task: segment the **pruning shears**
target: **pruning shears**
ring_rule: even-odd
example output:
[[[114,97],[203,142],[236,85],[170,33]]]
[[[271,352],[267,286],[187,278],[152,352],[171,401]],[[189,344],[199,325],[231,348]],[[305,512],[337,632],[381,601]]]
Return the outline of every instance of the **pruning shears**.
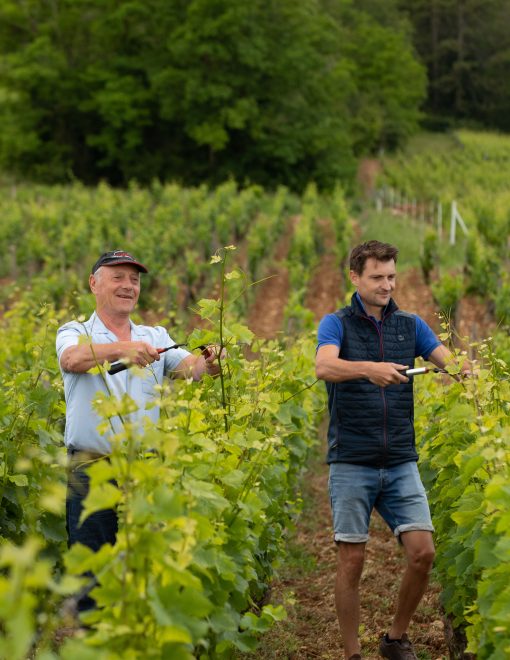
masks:
[[[432,372],[437,373],[447,374],[448,373],[445,369],[426,367],[420,367],[416,368],[408,369],[402,373],[406,376],[412,376],[424,374]]]
[[[128,369],[130,365],[128,363],[121,361],[112,364],[109,370],[108,369],[108,374],[113,375]],[[176,344],[163,348],[156,349],[159,354],[165,353],[170,350],[179,348],[187,345],[187,343],[179,343],[181,344]],[[210,356],[210,350],[204,345],[200,345],[196,347],[201,350],[203,356],[206,358]]]

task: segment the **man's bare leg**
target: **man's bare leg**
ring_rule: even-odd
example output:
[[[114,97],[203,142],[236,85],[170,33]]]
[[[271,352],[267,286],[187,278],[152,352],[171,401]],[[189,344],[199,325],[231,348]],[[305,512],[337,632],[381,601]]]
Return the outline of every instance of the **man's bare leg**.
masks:
[[[407,566],[400,586],[396,612],[389,634],[390,639],[400,639],[407,630],[411,619],[427,587],[435,553],[431,532],[425,531],[409,531],[401,534],[401,539],[407,555]]]
[[[353,654],[360,653],[360,646],[358,638],[360,611],[359,584],[363,568],[366,543],[348,543],[340,542],[338,546],[337,569],[335,595],[337,614],[343,641],[345,657],[350,658]]]

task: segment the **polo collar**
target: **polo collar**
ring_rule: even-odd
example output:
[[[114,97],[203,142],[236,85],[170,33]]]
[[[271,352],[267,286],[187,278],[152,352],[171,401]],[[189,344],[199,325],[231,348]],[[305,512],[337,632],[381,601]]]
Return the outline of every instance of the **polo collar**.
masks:
[[[357,290],[353,295],[351,301],[351,306],[355,314],[362,315],[366,317],[374,319],[377,323],[381,323],[383,319],[399,309],[392,297],[386,306],[383,311],[381,320],[378,320],[371,316],[367,314],[367,313],[361,298]]]
[[[114,340],[116,340],[116,335],[110,330],[106,326],[98,315],[96,311],[94,311],[91,316],[88,323],[90,324],[90,331],[96,334],[103,334],[108,336]],[[136,325],[130,318],[131,337],[143,337],[148,334],[143,325]]]

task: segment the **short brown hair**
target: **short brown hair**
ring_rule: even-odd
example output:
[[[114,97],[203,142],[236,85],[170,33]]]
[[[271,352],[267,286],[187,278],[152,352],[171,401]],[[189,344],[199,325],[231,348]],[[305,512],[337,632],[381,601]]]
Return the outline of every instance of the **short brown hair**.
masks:
[[[380,242],[376,240],[371,240],[353,248],[350,255],[350,270],[359,275],[363,272],[367,259],[373,258],[379,261],[389,261],[393,259],[397,263],[398,248],[390,244]]]

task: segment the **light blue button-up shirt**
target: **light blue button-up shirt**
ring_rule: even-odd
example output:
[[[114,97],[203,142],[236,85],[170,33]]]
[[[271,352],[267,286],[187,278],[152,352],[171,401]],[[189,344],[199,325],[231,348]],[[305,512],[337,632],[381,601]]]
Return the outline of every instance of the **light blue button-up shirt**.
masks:
[[[111,393],[120,398],[126,393],[136,402],[138,410],[123,416],[124,420],[140,425],[140,431],[146,418],[156,423],[159,417],[159,406],[146,407],[157,397],[154,386],[162,383],[164,375],[175,370],[178,366],[191,353],[179,347],[163,353],[160,360],[154,362],[145,368],[143,377],[136,375],[129,369],[113,375],[105,374],[76,373],[64,371],[60,365],[63,378],[66,404],[66,422],[64,440],[67,447],[77,450],[105,454],[111,451],[109,439],[111,435],[122,431],[122,423],[118,416],[111,418],[110,429],[105,433],[99,433],[97,426],[103,422],[91,405],[98,393],[109,395],[102,377],[104,377]],[[87,322],[72,321],[62,326],[57,331],[56,346],[59,363],[65,349],[80,343],[80,337],[88,336],[92,344],[112,343],[118,341],[117,336],[105,326],[95,311]],[[157,348],[165,348],[176,343],[162,326],[151,327],[131,323],[131,341],[143,341]]]

